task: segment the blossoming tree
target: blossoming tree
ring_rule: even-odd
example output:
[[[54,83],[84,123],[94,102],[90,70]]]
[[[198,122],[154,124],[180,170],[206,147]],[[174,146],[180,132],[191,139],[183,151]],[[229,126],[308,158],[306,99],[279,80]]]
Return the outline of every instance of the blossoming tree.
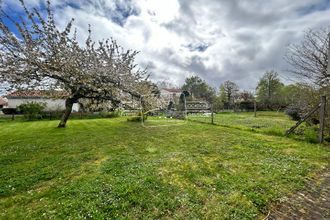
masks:
[[[148,82],[148,75],[146,70],[137,69],[135,62],[135,58],[138,52],[133,50],[125,50],[117,44],[115,40],[109,39],[97,42],[92,40],[90,26],[88,29],[89,35],[85,43],[82,44],[77,41],[77,30],[72,30],[74,19],[70,20],[62,31],[61,31],[56,24],[50,2],[51,1],[47,1],[46,16],[42,15],[41,11],[35,8],[30,10],[26,6],[23,0],[21,0],[21,6],[25,14],[18,19],[14,19],[3,10],[1,10],[0,25],[0,82],[5,82],[10,84],[13,89],[47,88],[47,90],[61,90],[65,91],[66,107],[58,127],[65,127],[68,119],[72,111],[72,106],[80,99],[87,99],[103,101],[108,100],[114,105],[121,103],[121,98],[125,93],[135,98],[140,99],[143,94],[140,92],[150,93],[151,88],[145,87],[152,84]],[[14,24],[16,30],[13,29],[8,23]],[[143,84],[143,90],[139,89]]]

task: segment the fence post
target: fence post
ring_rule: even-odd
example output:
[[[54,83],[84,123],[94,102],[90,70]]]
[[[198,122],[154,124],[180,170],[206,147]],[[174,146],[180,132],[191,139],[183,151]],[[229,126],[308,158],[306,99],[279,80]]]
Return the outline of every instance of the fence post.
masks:
[[[256,111],[257,111],[257,107],[256,100],[254,100],[254,117],[256,117],[257,116]]]
[[[324,128],[325,116],[326,100],[326,96],[321,96],[320,114],[320,120],[319,137],[319,143],[322,143],[324,139]]]
[[[213,102],[211,105],[211,124],[214,124],[214,117],[213,106]]]

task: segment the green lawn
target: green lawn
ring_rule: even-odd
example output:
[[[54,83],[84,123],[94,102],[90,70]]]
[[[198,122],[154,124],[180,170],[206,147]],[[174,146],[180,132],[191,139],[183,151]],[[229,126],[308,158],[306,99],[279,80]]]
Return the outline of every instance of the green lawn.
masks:
[[[0,122],[0,219],[10,219],[91,218],[97,219],[112,218],[146,219],[155,218],[176,218],[251,219],[260,218],[266,214],[271,203],[280,200],[283,196],[301,188],[308,179],[329,165],[330,152],[328,147],[247,129],[239,129],[229,126],[218,126],[193,122],[175,123],[170,126],[158,126],[157,122],[151,120],[143,126],[139,123],[127,122],[125,118],[108,119],[70,120],[66,129],[56,129],[57,121],[19,122]],[[245,113],[246,121],[252,120],[249,115]],[[269,124],[276,116],[269,115]],[[244,114],[236,116],[244,121]],[[167,125],[166,119],[159,125]],[[290,123],[285,117],[279,116]]]
[[[280,136],[284,136],[286,131],[294,125],[296,121],[291,120],[282,112],[277,112],[261,111],[257,113],[257,117],[254,117],[254,112],[245,112],[237,113],[227,112],[219,113],[214,115],[214,124],[226,127],[266,134]],[[304,140],[308,142],[317,143],[318,141],[318,126],[307,126],[303,123],[302,125],[298,127],[295,131],[296,135],[290,135],[290,137],[299,140]],[[195,121],[207,123],[211,123],[211,115],[195,114],[193,115],[188,115],[188,119]]]

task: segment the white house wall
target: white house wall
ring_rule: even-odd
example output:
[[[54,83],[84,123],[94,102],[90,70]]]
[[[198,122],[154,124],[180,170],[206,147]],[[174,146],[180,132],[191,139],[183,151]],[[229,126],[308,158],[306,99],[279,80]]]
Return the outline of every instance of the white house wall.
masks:
[[[19,106],[21,104],[29,102],[46,103],[46,107],[45,110],[48,111],[60,111],[65,109],[65,100],[63,99],[52,99],[34,98],[23,99],[21,98],[16,98],[14,99],[8,98],[8,108],[15,108]],[[73,106],[73,107],[72,111],[75,112],[79,111],[79,104],[77,103],[76,102]]]

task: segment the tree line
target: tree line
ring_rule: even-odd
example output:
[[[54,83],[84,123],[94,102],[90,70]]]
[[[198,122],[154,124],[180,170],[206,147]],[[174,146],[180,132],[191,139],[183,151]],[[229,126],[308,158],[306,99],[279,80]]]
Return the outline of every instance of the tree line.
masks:
[[[288,70],[292,78],[296,79],[296,83],[286,85],[280,80],[279,75],[276,71],[272,70],[265,72],[256,85],[254,91],[248,91],[240,90],[239,86],[234,82],[229,80],[224,82],[216,89],[207,84],[206,81],[197,76],[187,77],[181,89],[191,91],[192,98],[203,99],[213,104],[213,110],[220,111],[225,109],[238,110],[246,110],[253,109],[253,102],[257,102],[259,110],[284,110],[295,119],[299,119],[319,103],[321,96],[327,96],[326,115],[326,122],[328,129],[330,125],[329,115],[330,109],[330,28],[328,28],[313,29],[306,31],[302,41],[290,45],[284,58],[290,66]],[[313,123],[317,123],[317,112],[312,119]]]
[[[134,60],[139,51],[131,50],[125,50],[112,38],[95,42],[92,38],[91,27],[88,27],[88,36],[85,42],[78,42],[77,30],[73,30],[74,19],[68,22],[62,31],[58,28],[49,0],[46,5],[46,13],[37,8],[29,9],[25,5],[24,0],[20,0],[23,13],[19,18],[14,18],[0,8],[0,83],[8,85],[14,90],[27,89],[46,89],[50,91],[63,90],[61,98],[66,100],[65,106],[66,108],[58,127],[65,127],[72,110],[73,104],[83,100],[87,102],[100,104],[105,102],[110,103],[115,108],[124,104],[124,100],[136,99],[142,102],[142,107],[146,109],[152,107],[156,101],[159,91],[156,85],[149,80],[149,73],[144,69],[140,69]],[[307,83],[297,83],[290,85],[284,85],[275,71],[267,71],[259,80],[254,94],[250,91],[241,91],[236,83],[231,81],[224,81],[216,90],[198,76],[194,76],[186,78],[182,89],[191,92],[190,98],[202,99],[213,103],[214,110],[229,109],[249,109],[252,102],[257,101],[260,107],[273,110],[287,108],[296,109],[300,116],[318,102],[319,96],[324,94],[330,97],[330,67],[329,63],[330,45],[330,28],[307,31],[302,42],[291,45],[285,58],[292,67],[289,71],[300,79],[306,79]]]
[[[188,99],[193,99],[204,100],[213,104],[214,111],[229,110],[249,110],[253,109],[254,102],[256,101],[262,110],[277,110],[282,109],[294,103],[298,103],[301,98],[298,94],[310,94],[317,91],[311,85],[300,83],[285,85],[280,79],[278,73],[273,70],[264,73],[257,83],[255,91],[240,90],[239,86],[235,82],[228,80],[224,82],[216,89],[211,86],[204,80],[197,76],[192,76],[185,79],[185,83],[180,89],[189,91],[191,95]]]

